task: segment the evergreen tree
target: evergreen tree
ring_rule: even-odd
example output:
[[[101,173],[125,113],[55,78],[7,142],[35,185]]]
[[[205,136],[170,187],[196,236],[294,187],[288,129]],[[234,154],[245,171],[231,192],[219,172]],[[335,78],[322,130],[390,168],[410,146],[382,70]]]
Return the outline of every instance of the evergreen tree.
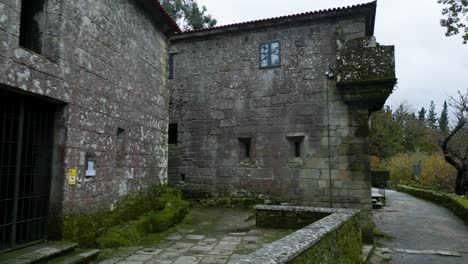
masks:
[[[370,144],[371,155],[384,159],[394,156],[400,153],[411,152],[419,150],[428,153],[433,153],[439,150],[437,138],[433,136],[433,130],[424,123],[420,121],[418,117],[409,105],[401,104],[394,112],[387,106],[383,110],[376,112],[371,115]]]
[[[441,113],[439,120],[438,119],[439,127],[440,131],[444,132],[448,132],[448,122],[449,124],[448,115],[448,106],[446,101],[444,101],[443,108],[442,112]]]
[[[426,112],[427,112],[425,108],[423,106],[420,111],[418,113],[418,120],[422,122],[425,122],[426,116]]]
[[[435,106],[434,101],[431,101],[428,114],[427,121],[429,127],[433,129],[437,129],[437,114],[435,111]]]
[[[195,0],[162,0],[161,2],[164,7],[168,12],[176,21],[180,28],[185,31],[196,30],[215,26],[218,22],[211,15],[207,13],[207,10],[205,6],[199,6]]]

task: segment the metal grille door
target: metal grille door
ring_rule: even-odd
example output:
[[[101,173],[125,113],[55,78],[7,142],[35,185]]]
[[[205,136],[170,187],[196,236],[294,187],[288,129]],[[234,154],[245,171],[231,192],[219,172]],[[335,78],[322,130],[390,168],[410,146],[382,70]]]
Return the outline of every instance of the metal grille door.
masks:
[[[44,238],[47,216],[50,187],[50,169],[51,163],[53,107],[42,102],[0,92],[0,240],[0,250],[11,248]]]

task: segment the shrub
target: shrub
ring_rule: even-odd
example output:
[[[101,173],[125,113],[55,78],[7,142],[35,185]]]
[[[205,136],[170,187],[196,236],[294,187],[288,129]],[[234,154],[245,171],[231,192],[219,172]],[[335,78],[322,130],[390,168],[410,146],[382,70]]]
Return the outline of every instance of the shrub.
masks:
[[[135,193],[127,196],[118,203],[113,211],[102,211],[90,214],[73,213],[69,213],[64,216],[64,227],[63,234],[64,240],[78,242],[80,246],[85,248],[94,247],[98,245],[104,248],[108,247],[125,246],[133,244],[140,240],[148,230],[152,231],[150,233],[163,231],[173,225],[178,223],[183,220],[188,211],[189,203],[181,199],[181,192],[171,188],[163,186],[156,186],[147,190]],[[149,224],[155,228],[148,228]]]
[[[438,155],[431,155],[422,161],[421,166],[421,171],[420,184],[425,186],[429,186],[441,191],[446,192],[453,192],[455,184],[456,174],[456,170],[449,164],[445,160],[442,156]]]
[[[418,163],[413,155],[406,153],[401,153],[387,160],[386,164],[386,168],[390,173],[390,178],[393,186],[400,184],[409,185],[417,183],[414,178],[413,171],[413,165]]]
[[[400,184],[413,186],[418,185],[418,187],[424,186],[424,188],[433,189],[446,192],[452,192],[455,185],[456,174],[456,170],[449,164],[445,160],[442,155],[434,154],[429,156],[422,153],[401,153],[387,160],[385,168],[390,171],[390,178],[394,186]],[[414,176],[413,166],[420,163],[421,167],[419,182],[418,184]]]

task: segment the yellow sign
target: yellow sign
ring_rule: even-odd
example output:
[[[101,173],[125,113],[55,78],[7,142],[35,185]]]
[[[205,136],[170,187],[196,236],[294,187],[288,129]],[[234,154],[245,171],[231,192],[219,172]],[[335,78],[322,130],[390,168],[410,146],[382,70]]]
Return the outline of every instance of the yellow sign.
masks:
[[[71,185],[76,185],[77,171],[76,167],[75,169],[69,169],[68,172],[68,184]]]

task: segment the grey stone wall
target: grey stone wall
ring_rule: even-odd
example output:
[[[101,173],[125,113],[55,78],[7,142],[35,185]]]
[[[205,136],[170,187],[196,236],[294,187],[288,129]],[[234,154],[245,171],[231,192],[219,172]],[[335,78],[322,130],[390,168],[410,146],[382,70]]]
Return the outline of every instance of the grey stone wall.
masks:
[[[48,0],[42,17],[45,17],[42,54],[37,54],[19,46],[21,0],[0,0],[0,83],[3,89],[26,92],[32,95],[40,95],[44,99],[61,103],[58,112],[59,127],[56,134],[55,156],[52,206],[60,209],[63,196],[63,211],[88,211],[100,208],[109,209],[121,197],[130,192],[146,188],[154,184],[162,184],[167,182],[167,158],[168,93],[166,85],[167,74],[168,40],[159,27],[154,14],[135,3],[143,1],[119,0],[76,0],[72,1]],[[84,170],[85,160],[88,155],[95,156],[97,169],[96,177],[85,178]],[[71,168],[78,168],[78,183],[74,187],[67,184],[67,170]],[[117,129],[123,129],[123,157],[117,158]]]
[[[170,90],[170,122],[179,124],[179,143],[170,147],[169,172],[170,183],[194,192],[207,192],[219,195],[237,195],[266,194],[279,201],[313,206],[370,208],[371,200],[369,170],[368,129],[368,109],[359,105],[349,106],[342,99],[333,80],[327,80],[325,73],[331,65],[337,65],[337,28],[339,23],[344,38],[365,37],[365,17],[357,16],[317,20],[298,26],[277,27],[274,23],[260,30],[235,31],[223,34],[198,33],[182,35],[172,38],[171,52],[175,52],[175,78],[169,82]],[[281,43],[281,68],[259,69],[259,44],[278,39]],[[291,142],[288,138],[303,137],[301,158],[292,157]],[[251,159],[242,159],[242,138],[251,138]],[[183,173],[186,181],[181,181]]]

